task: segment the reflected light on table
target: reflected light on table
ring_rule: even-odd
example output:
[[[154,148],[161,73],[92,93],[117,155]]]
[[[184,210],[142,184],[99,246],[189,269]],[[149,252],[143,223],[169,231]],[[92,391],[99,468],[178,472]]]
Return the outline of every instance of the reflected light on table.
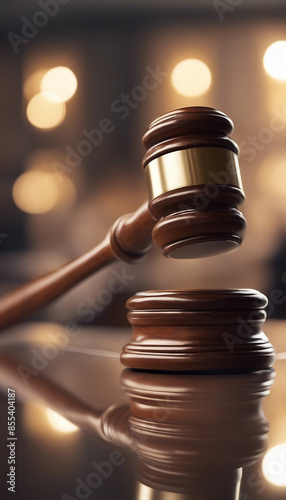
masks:
[[[80,430],[80,429],[60,415],[49,408],[45,405],[39,403],[27,402],[23,407],[23,423],[26,431],[30,434],[36,437],[42,441],[51,442],[56,441],[60,439],[65,441],[66,443],[70,442],[72,446],[75,446],[81,436],[81,432],[76,432]]]
[[[173,69],[171,78],[174,89],[180,94],[184,96],[191,97],[199,96],[203,94],[209,89],[211,82],[211,74],[210,70],[206,64],[202,61],[197,59],[185,59],[178,63]]]
[[[268,450],[264,457],[262,465],[262,469],[264,476],[268,482],[276,486],[281,487],[286,487],[286,442],[273,447]]]
[[[50,424],[51,424],[53,428],[60,432],[65,433],[72,433],[78,431],[79,429],[78,427],[66,419],[56,412],[52,410],[49,408],[47,408],[46,411],[47,416]]]
[[[286,41],[281,40],[273,43],[268,47],[265,53],[263,61],[264,67],[267,73],[274,78],[278,80],[285,81],[286,79]]]

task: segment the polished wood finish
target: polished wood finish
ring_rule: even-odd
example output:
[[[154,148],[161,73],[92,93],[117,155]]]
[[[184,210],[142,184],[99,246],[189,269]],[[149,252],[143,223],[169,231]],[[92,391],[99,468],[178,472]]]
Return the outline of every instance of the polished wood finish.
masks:
[[[148,207],[153,216],[159,213],[168,215],[161,216],[152,233],[153,240],[161,249],[164,256],[175,258],[194,258],[207,257],[234,250],[242,244],[246,228],[246,222],[243,216],[234,204],[238,198],[242,198],[241,192],[237,188],[231,187],[217,188],[218,195],[215,200],[208,199],[205,194],[205,187],[183,188],[172,192],[172,197],[161,196],[151,201]]]
[[[272,367],[276,353],[261,329],[266,317],[264,309],[267,303],[266,297],[255,290],[234,290],[186,290],[152,291],[139,293],[128,300],[127,306],[130,310],[127,317],[133,328],[133,335],[131,341],[123,348],[121,360],[124,365],[131,368],[148,370],[183,371],[229,372],[258,370]]]
[[[147,486],[160,490],[189,494],[188,498],[198,500],[238,500],[241,475],[241,468],[256,462],[266,448],[267,442],[268,425],[262,410],[262,400],[268,394],[274,379],[274,371],[270,369],[248,373],[208,375],[204,374],[160,373],[132,370],[125,370],[122,375],[122,384],[130,399],[130,429],[134,440],[139,461],[138,466],[139,480]]]
[[[238,152],[238,146],[233,140],[228,137],[233,131],[233,123],[225,114],[210,107],[184,107],[169,112],[161,116],[152,122],[143,137],[142,141],[144,146],[148,149],[142,161],[143,168],[151,161],[161,155],[180,149],[184,149],[192,147],[208,146],[222,147],[230,150],[237,154]]]
[[[25,384],[18,372],[19,360],[13,359],[2,353],[0,357],[0,386],[6,394],[7,386],[16,390],[18,400],[27,401],[35,400],[53,409],[78,426],[111,446],[127,447],[136,453],[138,460],[138,479],[150,488],[155,488],[157,492],[152,499],[169,500],[169,496],[158,492],[164,491],[187,495],[188,500],[238,500],[241,468],[255,462],[265,450],[267,442],[268,425],[262,410],[262,399],[268,394],[274,379],[274,373],[272,369],[233,374],[187,374],[182,372],[168,373],[132,370],[128,369],[124,370],[121,377],[121,383],[130,400],[130,405],[117,406],[113,405],[103,410],[95,407],[40,373]],[[177,498],[173,495],[172,500]]]
[[[234,250],[240,246],[244,237],[246,225],[246,221],[237,208],[244,200],[244,193],[241,189],[226,182],[227,172],[224,165],[221,172],[213,173],[214,180],[205,184],[176,189],[166,195],[162,194],[150,200],[149,209],[151,213],[158,221],[153,230],[152,236],[155,243],[159,246],[166,257],[183,258],[191,258],[206,257]],[[156,158],[177,150],[210,146],[232,151],[238,155],[238,146],[227,136],[233,132],[233,123],[226,115],[211,108],[197,107],[183,108],[167,113],[151,123],[143,138],[143,145],[148,149],[143,159],[143,169]],[[201,168],[209,168],[202,164]]]

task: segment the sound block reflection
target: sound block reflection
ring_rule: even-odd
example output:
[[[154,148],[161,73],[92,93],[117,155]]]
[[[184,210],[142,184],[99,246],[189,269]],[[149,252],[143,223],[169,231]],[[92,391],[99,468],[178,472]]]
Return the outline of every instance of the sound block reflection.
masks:
[[[267,445],[268,423],[262,411],[262,400],[269,393],[274,377],[274,370],[270,369],[240,374],[206,374],[154,373],[126,369],[122,374],[122,384],[130,399],[130,412],[129,423],[134,442],[134,448],[138,456],[138,479],[144,486],[138,488],[138,500],[238,500],[242,468],[256,462],[265,450]]]

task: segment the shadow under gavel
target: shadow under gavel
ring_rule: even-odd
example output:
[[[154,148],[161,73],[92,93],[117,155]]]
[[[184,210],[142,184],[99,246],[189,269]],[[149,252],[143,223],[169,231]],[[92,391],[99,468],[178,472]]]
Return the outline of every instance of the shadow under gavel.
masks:
[[[0,329],[5,328],[20,321],[69,290],[78,283],[105,266],[119,259],[129,263],[135,263],[142,260],[152,244],[152,238],[166,257],[179,258],[193,258],[210,256],[233,250],[242,243],[246,225],[244,217],[236,208],[244,201],[244,197],[237,157],[239,148],[229,137],[233,129],[233,124],[225,114],[211,108],[201,107],[187,107],[169,112],[152,122],[143,138],[143,144],[148,149],[142,161],[149,193],[149,201],[144,203],[134,214],[121,217],[113,226],[102,243],[90,251],[64,266],[2,297],[0,304]]]

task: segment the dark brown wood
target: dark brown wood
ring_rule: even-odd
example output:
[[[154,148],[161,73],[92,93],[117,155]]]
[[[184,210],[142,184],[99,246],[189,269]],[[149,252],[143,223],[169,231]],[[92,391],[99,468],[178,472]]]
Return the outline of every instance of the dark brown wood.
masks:
[[[178,189],[171,192],[167,196],[163,195],[157,197],[150,201],[149,209],[154,218],[158,220],[152,231],[153,240],[165,257],[193,258],[206,257],[234,250],[240,246],[244,239],[246,228],[246,220],[236,207],[244,202],[244,196],[241,190],[232,186],[217,185],[211,186],[198,186]]]
[[[237,210],[235,206],[229,205],[225,202],[220,203],[217,197],[214,203],[206,197],[204,187],[189,188],[188,195],[185,189],[175,191],[177,207],[174,207],[174,195],[170,201],[167,197],[161,196],[151,201],[149,205],[150,212],[154,215],[161,211],[161,213],[172,212],[162,217],[154,227],[152,234],[155,243],[166,257],[193,258],[207,257],[234,250],[242,244],[246,228],[246,222],[241,212]],[[231,190],[237,196],[237,189],[228,187],[227,192],[229,200]],[[218,188],[221,198],[223,198],[222,189]]]
[[[191,258],[206,257],[234,250],[240,246],[244,238],[246,223],[244,218],[237,208],[244,200],[244,192],[237,187],[226,184],[218,180],[204,185],[197,185],[174,190],[167,195],[163,194],[150,200],[149,209],[151,213],[158,221],[153,230],[153,240],[161,249],[164,256],[176,258]],[[142,163],[144,169],[148,163],[157,158],[173,151],[206,146],[227,149],[238,155],[239,150],[235,142],[227,136],[233,132],[233,123],[225,114],[209,107],[185,107],[166,113],[151,123],[142,141],[147,150]],[[174,174],[177,167],[174,163]]]
[[[225,114],[210,107],[184,107],[169,112],[161,116],[152,122],[143,137],[142,141],[144,146],[148,149],[142,161],[143,168],[151,161],[161,155],[180,149],[184,149],[192,147],[208,146],[223,147],[232,151],[237,154],[238,152],[238,147],[236,143],[227,136],[233,132],[233,123]]]
[[[266,297],[254,290],[172,290],[168,291],[151,291],[138,294],[128,300],[127,306],[130,310],[127,316],[133,328],[133,336],[131,342],[123,348],[121,359],[124,365],[131,368],[149,370],[184,371],[229,372],[258,370],[268,368],[273,365],[275,357],[275,351],[261,329],[266,317],[264,309],[267,303]]]

